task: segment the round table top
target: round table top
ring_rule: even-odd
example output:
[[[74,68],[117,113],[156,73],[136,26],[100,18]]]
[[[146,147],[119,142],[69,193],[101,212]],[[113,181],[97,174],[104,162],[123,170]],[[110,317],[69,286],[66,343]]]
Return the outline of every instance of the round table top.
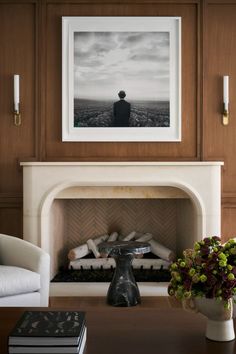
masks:
[[[106,253],[111,255],[138,254],[142,254],[150,252],[151,248],[149,244],[149,243],[134,241],[115,241],[111,242],[104,242],[98,245],[98,248],[100,252]]]

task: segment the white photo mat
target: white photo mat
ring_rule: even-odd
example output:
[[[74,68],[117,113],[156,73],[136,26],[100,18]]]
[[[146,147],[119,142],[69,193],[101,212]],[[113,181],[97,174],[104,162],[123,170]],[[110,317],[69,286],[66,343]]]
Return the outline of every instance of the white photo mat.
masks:
[[[87,141],[106,141],[155,142],[181,141],[181,17],[62,17],[62,141],[72,141],[76,142]],[[169,119],[170,123],[168,127],[74,127],[74,120],[74,33],[78,32],[169,32]]]

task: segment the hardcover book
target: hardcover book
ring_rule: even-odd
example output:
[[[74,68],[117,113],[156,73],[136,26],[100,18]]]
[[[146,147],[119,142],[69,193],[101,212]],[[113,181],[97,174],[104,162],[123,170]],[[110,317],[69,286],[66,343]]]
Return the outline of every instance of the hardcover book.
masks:
[[[26,311],[17,323],[15,327],[11,332],[9,336],[9,346],[13,345],[40,346],[78,346],[85,326],[85,312],[75,311]]]
[[[82,334],[80,342],[79,342],[78,346],[46,346],[42,345],[38,346],[20,346],[22,345],[15,346],[11,346],[7,349],[9,349],[9,354],[37,354],[35,353],[42,354],[40,353],[47,354],[83,354],[86,342],[87,333],[87,329],[85,326]]]

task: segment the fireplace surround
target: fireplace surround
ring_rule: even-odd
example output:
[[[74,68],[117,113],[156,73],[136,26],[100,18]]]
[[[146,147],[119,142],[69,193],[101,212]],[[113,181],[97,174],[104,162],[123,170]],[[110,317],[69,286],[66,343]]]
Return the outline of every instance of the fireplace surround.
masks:
[[[133,199],[158,200],[174,200],[177,204],[177,215],[176,232],[177,252],[187,247],[191,247],[194,241],[201,240],[204,236],[215,235],[220,235],[221,225],[221,168],[222,162],[22,162],[24,190],[23,198],[24,208],[24,239],[29,241],[41,247],[51,255],[51,278],[55,275],[58,265],[58,255],[62,253],[65,243],[65,225],[66,221],[63,215],[65,208],[63,201],[83,200],[116,199],[129,200]],[[54,291],[53,295],[57,295],[56,285],[54,284]],[[76,287],[76,284],[70,284],[71,289]],[[96,291],[92,290],[93,295],[97,295]],[[87,287],[91,290],[91,283]],[[86,289],[85,283],[82,288]]]

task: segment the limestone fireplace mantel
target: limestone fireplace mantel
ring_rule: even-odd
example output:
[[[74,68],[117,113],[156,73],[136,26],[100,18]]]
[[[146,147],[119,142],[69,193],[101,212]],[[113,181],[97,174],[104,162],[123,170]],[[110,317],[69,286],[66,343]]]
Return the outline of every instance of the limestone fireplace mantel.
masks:
[[[220,235],[221,229],[221,170],[222,162],[22,162],[23,172],[24,235],[24,239],[38,245],[51,254],[50,210],[54,200],[59,198],[102,198],[107,195],[111,198],[134,198],[138,196],[142,198],[189,198],[194,206],[195,220],[195,240],[200,240],[203,236]]]

